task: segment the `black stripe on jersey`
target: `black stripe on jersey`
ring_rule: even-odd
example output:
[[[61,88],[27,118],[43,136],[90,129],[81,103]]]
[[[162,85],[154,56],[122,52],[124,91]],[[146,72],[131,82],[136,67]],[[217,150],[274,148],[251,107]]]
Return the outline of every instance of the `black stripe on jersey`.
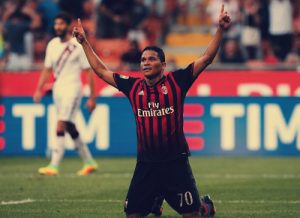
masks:
[[[173,95],[174,107],[177,108],[177,112],[176,110],[174,114],[175,122],[175,127],[176,127],[175,129],[176,139],[174,143],[175,143],[176,147],[180,146],[181,141],[180,140],[178,129],[179,128],[178,119],[178,114],[180,110],[180,102],[177,101],[177,94],[180,94],[176,92],[176,89],[175,85],[170,77],[166,77],[168,78],[168,81],[172,90]]]
[[[136,93],[138,89],[139,85],[139,81],[138,80],[136,81],[135,82],[132,87],[129,94],[130,101],[132,105],[132,109],[135,114],[137,113],[136,104],[135,97],[136,99]]]
[[[164,131],[164,135],[167,135],[168,143],[169,146],[172,145],[172,141],[171,132],[172,128],[171,123],[171,114],[170,116],[166,116],[167,126],[163,131]],[[168,95],[164,95],[165,105],[166,109],[168,107],[170,107],[170,102],[169,97]]]
[[[157,140],[158,146],[159,146],[163,144],[162,129],[163,129],[162,122],[162,118],[163,117],[159,116],[157,118],[157,127],[153,127],[156,128],[157,128],[158,132],[158,142]],[[161,105],[162,102],[160,102],[159,95],[158,86],[156,86],[154,90],[155,92],[155,101],[159,103]]]
[[[136,108],[137,101],[134,99],[136,98],[139,86],[140,81],[139,83],[137,80],[133,87],[132,95],[131,98],[132,96],[131,104],[132,102],[132,107],[135,114],[137,113],[136,110],[137,106]],[[138,116],[135,116],[136,120],[137,118],[136,122],[137,126],[136,125],[137,132],[138,148],[138,150],[141,150],[142,148],[142,136],[141,138],[142,131],[142,127],[140,126],[140,122],[138,120]]]
[[[145,146],[141,149],[146,150],[144,149],[148,148],[147,134],[146,131],[145,117],[141,117],[142,122],[142,126],[140,130],[141,130],[141,138],[143,138],[143,143],[141,144]],[[144,109],[143,104],[143,95],[139,95],[139,107],[140,109]],[[143,90],[145,96],[146,95],[147,95],[146,89],[145,91],[143,88],[140,90]],[[144,86],[144,84],[141,85]]]
[[[149,135],[148,136],[150,140],[150,149],[155,149],[154,143],[154,139],[153,128],[154,128],[153,123],[153,117],[151,116],[148,117],[149,121],[149,125],[145,128],[149,131]],[[149,102],[153,102],[151,100],[151,93],[150,89],[146,84],[145,87],[146,85],[147,95],[147,103]]]

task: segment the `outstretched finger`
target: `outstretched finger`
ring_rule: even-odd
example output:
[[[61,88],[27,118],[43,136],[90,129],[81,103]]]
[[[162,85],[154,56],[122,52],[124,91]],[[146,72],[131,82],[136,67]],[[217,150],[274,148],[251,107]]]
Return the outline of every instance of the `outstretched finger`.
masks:
[[[224,11],[224,4],[222,4],[221,9],[220,13],[221,12],[222,15]]]
[[[77,19],[78,23],[78,27],[83,28],[82,26],[81,19],[79,18]]]

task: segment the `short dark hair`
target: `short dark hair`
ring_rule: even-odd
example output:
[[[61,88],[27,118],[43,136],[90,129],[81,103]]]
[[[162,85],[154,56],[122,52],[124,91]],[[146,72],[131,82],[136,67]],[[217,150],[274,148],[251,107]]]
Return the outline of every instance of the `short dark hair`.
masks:
[[[142,52],[143,54],[143,52],[148,50],[155,51],[158,55],[158,56],[161,61],[161,62],[165,62],[165,54],[163,50],[164,49],[159,48],[161,47],[153,46],[148,46],[144,48]]]
[[[60,19],[64,20],[69,26],[71,23],[73,18],[72,17],[69,13],[65,12],[60,12],[60,13],[56,15],[55,19]]]

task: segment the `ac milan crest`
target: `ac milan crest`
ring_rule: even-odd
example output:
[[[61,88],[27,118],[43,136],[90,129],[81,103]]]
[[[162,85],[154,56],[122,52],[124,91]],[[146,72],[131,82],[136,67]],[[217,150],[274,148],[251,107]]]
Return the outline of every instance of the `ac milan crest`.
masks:
[[[166,86],[164,85],[162,85],[161,90],[164,95],[167,95],[168,94],[168,90]]]

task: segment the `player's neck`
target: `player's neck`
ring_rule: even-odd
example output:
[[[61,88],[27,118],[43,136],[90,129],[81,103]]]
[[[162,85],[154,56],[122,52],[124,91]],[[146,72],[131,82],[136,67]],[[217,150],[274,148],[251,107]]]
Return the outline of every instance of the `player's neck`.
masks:
[[[156,84],[163,76],[163,74],[159,74],[156,76],[151,78],[145,77],[146,84],[149,86],[152,86]]]
[[[71,35],[70,34],[66,34],[63,38],[59,38],[61,39],[61,42],[66,42],[70,40],[71,39]]]

